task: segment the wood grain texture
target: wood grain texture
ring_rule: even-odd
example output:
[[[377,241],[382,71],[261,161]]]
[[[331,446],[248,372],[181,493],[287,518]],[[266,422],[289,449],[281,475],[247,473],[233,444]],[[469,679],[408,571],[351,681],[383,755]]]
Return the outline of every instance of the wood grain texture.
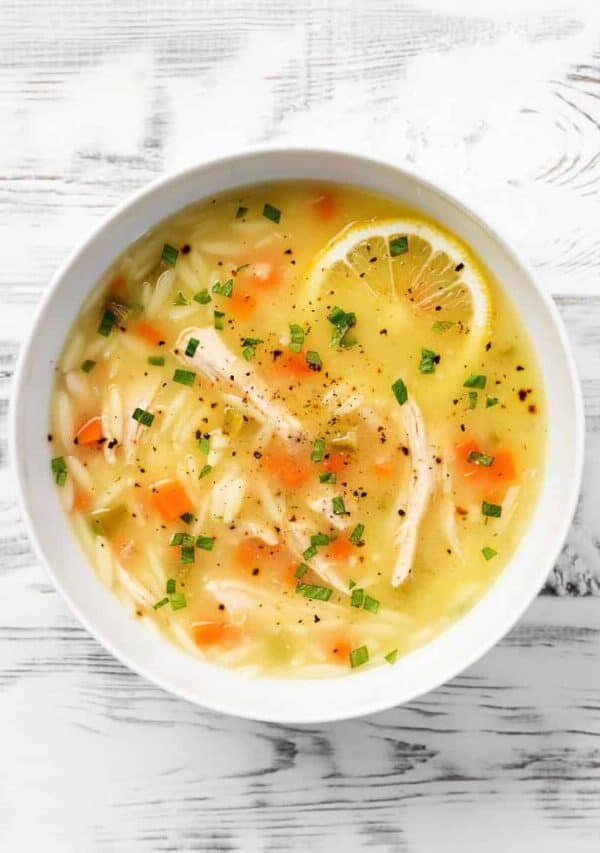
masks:
[[[4,0],[0,5],[1,115],[0,164],[0,517],[0,850],[88,853],[155,851],[449,851],[597,851],[600,847],[600,605],[600,257],[600,8],[596,0],[428,0],[251,0],[189,0],[145,2],[138,0]],[[156,176],[200,159],[265,141],[345,146],[413,165],[466,199],[515,243],[557,302],[572,343],[584,388],[588,440],[583,494],[569,539],[544,591],[522,621],[500,645],[458,678],[410,705],[359,721],[306,728],[242,722],[198,710],[163,693],[123,668],[78,626],[36,563],[20,518],[7,459],[6,420],[15,356],[36,304],[57,264],[115,204]]]

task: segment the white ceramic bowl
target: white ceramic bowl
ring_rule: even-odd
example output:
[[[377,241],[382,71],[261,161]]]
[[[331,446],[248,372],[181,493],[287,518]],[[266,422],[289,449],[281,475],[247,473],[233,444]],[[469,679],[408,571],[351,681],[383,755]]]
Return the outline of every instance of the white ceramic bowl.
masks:
[[[405,702],[445,682],[480,657],[509,630],[535,596],[558,555],[571,522],[579,490],[583,455],[583,417],[581,396],[571,353],[556,309],[508,245],[465,206],[426,181],[396,167],[362,157],[328,151],[286,149],[257,151],[207,163],[155,182],[117,209],[64,264],[48,287],[20,357],[12,409],[11,445],[29,534],[52,579],[82,623],[110,651],[126,665],[172,693],[209,708],[244,717],[281,722],[309,723],[355,717]],[[384,666],[334,679],[314,680],[253,679],[197,660],[149,631],[143,623],[132,619],[118,599],[101,584],[84,557],[64,517],[50,473],[46,434],[54,365],[80,305],[110,263],[143,232],[182,207],[216,193],[250,183],[293,178],[321,179],[359,185],[398,197],[444,223],[464,239],[485,262],[514,301],[531,334],[545,381],[548,408],[549,438],[542,491],[527,532],[510,563],[477,605],[442,635],[390,666]]]

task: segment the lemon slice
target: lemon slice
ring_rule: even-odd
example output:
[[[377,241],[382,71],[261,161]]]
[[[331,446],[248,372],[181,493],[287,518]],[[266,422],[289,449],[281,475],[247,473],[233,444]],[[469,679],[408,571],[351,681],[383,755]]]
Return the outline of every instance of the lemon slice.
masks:
[[[431,313],[432,319],[442,329],[453,328],[468,339],[468,350],[479,348],[490,331],[491,297],[488,286],[473,257],[459,241],[429,222],[411,217],[394,219],[374,219],[351,224],[336,235],[315,259],[306,273],[306,299],[313,301],[326,289],[342,285],[349,280],[362,285],[376,295],[413,311]]]

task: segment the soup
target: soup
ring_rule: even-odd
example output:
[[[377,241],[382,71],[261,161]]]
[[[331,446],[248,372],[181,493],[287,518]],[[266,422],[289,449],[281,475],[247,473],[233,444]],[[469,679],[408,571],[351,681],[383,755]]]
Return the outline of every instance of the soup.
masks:
[[[219,664],[267,674],[309,677],[344,673],[394,661],[447,627],[481,597],[513,554],[534,506],[542,475],[546,432],[543,388],[528,336],[506,295],[466,245],[435,222],[395,200],[353,187],[288,181],[243,189],[198,203],[156,226],[122,254],[94,289],[73,326],[57,366],[50,421],[51,469],[65,512],[100,579],[141,619],[189,652]]]

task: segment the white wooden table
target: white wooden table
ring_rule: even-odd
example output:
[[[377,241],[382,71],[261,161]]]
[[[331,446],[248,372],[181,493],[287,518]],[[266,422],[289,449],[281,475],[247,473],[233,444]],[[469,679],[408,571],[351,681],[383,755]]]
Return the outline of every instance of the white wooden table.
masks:
[[[413,0],[257,0],[253,2],[97,0],[3,0],[0,4],[0,246],[0,753],[0,850],[80,853],[158,851],[465,851],[600,851],[600,291],[600,5],[597,0]],[[414,165],[472,203],[520,248],[558,304],[577,355],[586,401],[588,440],[584,494],[567,546],[543,593],[511,634],[483,660],[449,684],[411,704],[364,720],[302,729],[242,722],[196,709],[156,689],[117,663],[75,622],[34,558],[21,522],[6,456],[6,414],[15,357],[37,301],[59,261],[115,204],[155,176],[203,157],[266,141],[348,146]]]

